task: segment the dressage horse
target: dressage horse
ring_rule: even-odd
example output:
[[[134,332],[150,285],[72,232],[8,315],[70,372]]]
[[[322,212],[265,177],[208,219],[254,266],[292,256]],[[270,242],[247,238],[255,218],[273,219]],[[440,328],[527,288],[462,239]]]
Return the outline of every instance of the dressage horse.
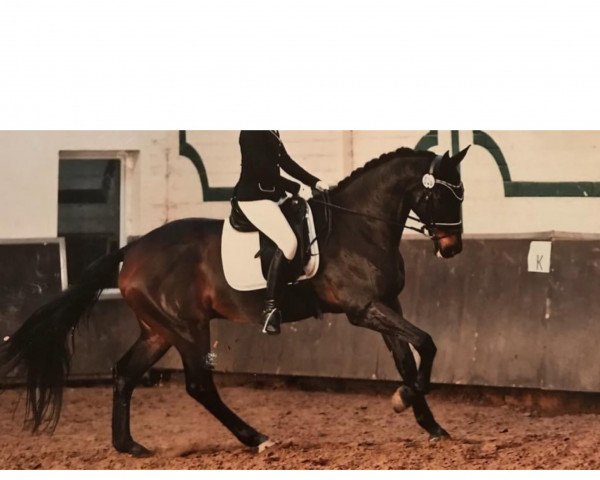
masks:
[[[261,449],[271,443],[267,436],[254,429],[232,411],[221,399],[214,384],[209,360],[210,346],[210,319],[221,318],[260,325],[264,291],[237,291],[229,286],[224,276],[221,255],[222,220],[195,218],[171,222],[154,230],[116,252],[102,257],[89,266],[79,282],[33,313],[17,331],[0,345],[0,376],[18,368],[27,375],[27,424],[35,431],[44,428],[52,431],[59,420],[63,387],[68,374],[72,348],[69,339],[81,319],[87,315],[119,263],[123,262],[119,277],[119,287],[125,301],[134,311],[140,327],[140,337],[115,366],[112,424],[112,440],[116,450],[138,456],[150,454],[148,450],[133,439],[130,432],[130,402],[134,388],[145,372],[173,346],[179,351],[184,365],[187,392],[210,412],[245,445]],[[284,323],[317,316],[321,312],[344,313],[352,324],[379,332],[392,355],[403,382],[394,395],[394,408],[398,411],[412,406],[417,423],[434,438],[448,436],[447,432],[436,422],[426,401],[436,348],[431,336],[404,318],[398,298],[405,282],[404,263],[398,247],[411,210],[417,215],[432,239],[436,256],[450,258],[461,251],[463,189],[458,164],[465,157],[466,149],[454,156],[402,148],[370,161],[342,181],[326,195],[318,194],[309,200],[320,237],[320,269],[312,279],[287,287],[284,297]],[[409,345],[415,348],[421,359],[418,370]]]

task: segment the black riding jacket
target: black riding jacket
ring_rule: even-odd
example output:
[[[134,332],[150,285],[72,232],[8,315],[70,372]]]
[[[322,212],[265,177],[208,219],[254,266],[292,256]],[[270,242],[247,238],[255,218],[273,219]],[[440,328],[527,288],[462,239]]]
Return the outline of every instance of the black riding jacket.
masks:
[[[292,160],[285,149],[277,131],[241,131],[239,141],[242,157],[240,177],[233,193],[239,201],[249,201],[266,199],[277,201],[285,196],[285,191],[296,195],[300,188],[299,184],[280,175],[280,167],[287,173],[301,182],[314,188],[319,179],[310,174]]]

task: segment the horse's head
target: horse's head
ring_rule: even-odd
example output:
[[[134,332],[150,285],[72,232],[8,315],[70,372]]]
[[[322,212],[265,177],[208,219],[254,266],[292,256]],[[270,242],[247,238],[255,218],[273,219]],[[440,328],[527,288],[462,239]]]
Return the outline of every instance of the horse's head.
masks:
[[[446,258],[450,258],[462,251],[462,203],[464,195],[464,191],[458,166],[465,156],[469,147],[451,157],[447,152],[442,156],[435,156],[419,183],[410,192],[412,199],[412,210],[417,214],[428,230],[434,243],[436,255]]]

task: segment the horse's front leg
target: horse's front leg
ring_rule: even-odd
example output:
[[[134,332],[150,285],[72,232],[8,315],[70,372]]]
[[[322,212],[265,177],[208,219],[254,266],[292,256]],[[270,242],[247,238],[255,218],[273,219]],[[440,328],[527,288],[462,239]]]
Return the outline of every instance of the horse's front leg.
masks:
[[[383,337],[385,342],[392,354],[399,373],[403,381],[403,383],[395,393],[393,399],[394,410],[398,413],[411,406],[417,423],[429,433],[432,439],[437,439],[450,436],[436,421],[428,405],[425,395],[417,391],[415,386],[417,375],[417,368],[413,354],[407,342],[395,335],[383,333]]]
[[[361,309],[348,312],[348,318],[352,324],[371,329],[383,334],[392,335],[412,345],[420,355],[421,360],[414,387],[419,393],[426,394],[429,390],[433,363],[437,349],[430,335],[420,329],[404,318],[398,305],[397,311],[380,301],[374,300]]]

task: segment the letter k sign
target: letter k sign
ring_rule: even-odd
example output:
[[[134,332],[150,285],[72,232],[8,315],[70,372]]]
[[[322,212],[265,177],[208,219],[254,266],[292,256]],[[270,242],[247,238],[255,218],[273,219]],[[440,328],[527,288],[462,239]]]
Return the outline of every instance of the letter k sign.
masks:
[[[549,273],[550,269],[551,249],[552,242],[548,241],[531,241],[528,256],[528,271],[532,272]]]

